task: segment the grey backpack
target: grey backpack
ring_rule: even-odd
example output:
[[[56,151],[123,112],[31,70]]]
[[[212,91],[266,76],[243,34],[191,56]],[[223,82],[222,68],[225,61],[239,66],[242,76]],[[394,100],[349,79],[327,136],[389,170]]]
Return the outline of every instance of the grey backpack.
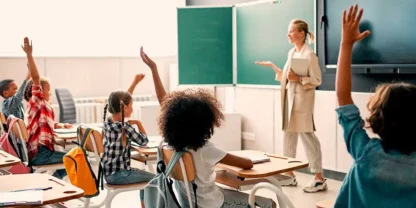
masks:
[[[166,167],[163,159],[163,155],[159,146],[158,152],[157,175],[148,183],[144,189],[144,201],[146,207],[157,208],[181,208],[178,199],[177,199],[173,190],[173,181],[169,177],[176,163],[177,163],[184,153],[185,152],[177,152],[175,151],[167,166]],[[196,193],[196,186],[193,182],[193,188],[195,199],[195,208],[197,208]]]

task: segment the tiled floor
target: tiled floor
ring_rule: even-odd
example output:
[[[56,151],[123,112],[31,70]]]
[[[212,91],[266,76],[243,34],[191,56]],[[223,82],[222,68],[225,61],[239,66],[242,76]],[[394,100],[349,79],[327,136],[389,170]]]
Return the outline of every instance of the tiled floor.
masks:
[[[342,182],[328,179],[327,181],[329,188],[327,191],[313,194],[304,193],[302,189],[303,186],[309,183],[313,176],[308,174],[300,173],[296,173],[297,179],[299,183],[297,187],[284,187],[283,189],[284,193],[288,196],[296,208],[314,208],[316,203],[316,202],[329,199],[335,199],[337,195]],[[139,195],[139,191],[132,191],[119,194],[114,199],[112,203],[112,208],[140,207]],[[275,195],[271,191],[265,190],[259,190],[256,195],[273,198],[275,201],[276,199]],[[64,203],[66,207],[83,207],[82,202],[75,200]],[[92,199],[93,202],[98,203],[102,200],[106,193],[104,191],[97,197]],[[250,191],[246,191],[247,193]]]

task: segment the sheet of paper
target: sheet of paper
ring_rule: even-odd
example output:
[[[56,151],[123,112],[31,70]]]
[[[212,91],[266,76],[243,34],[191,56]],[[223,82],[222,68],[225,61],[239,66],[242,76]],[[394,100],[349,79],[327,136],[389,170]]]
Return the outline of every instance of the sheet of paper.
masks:
[[[42,204],[43,202],[43,192],[44,191],[41,190],[37,191],[30,191],[10,192],[0,192],[0,208],[1,206],[14,205],[33,205]]]

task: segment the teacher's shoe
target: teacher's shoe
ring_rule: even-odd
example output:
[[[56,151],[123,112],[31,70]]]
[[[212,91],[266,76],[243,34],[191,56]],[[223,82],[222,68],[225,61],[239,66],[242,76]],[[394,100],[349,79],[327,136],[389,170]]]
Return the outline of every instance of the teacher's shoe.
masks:
[[[292,176],[284,175],[280,174],[276,176],[275,176],[278,180],[280,185],[283,186],[297,186],[298,182],[297,183],[296,177]]]
[[[311,193],[319,192],[320,191],[325,191],[329,188],[328,187],[326,183],[326,179],[320,180],[318,180],[314,178],[310,184],[310,185],[303,188],[304,192]]]

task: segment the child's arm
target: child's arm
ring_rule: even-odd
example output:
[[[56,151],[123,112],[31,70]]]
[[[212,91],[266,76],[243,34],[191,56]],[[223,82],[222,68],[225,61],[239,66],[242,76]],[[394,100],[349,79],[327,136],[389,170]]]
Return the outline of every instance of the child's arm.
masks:
[[[246,158],[241,157],[231,154],[227,153],[226,155],[220,162],[224,164],[233,166],[238,167],[245,169],[249,169],[253,168],[253,164],[251,160]]]
[[[134,121],[128,121],[129,125],[125,126],[126,136],[127,134],[128,138],[132,140],[138,144],[143,146],[147,145],[148,141],[149,141],[145,131],[140,121],[136,120],[132,120]],[[137,132],[131,125],[132,125],[135,124],[138,126],[140,132]]]
[[[143,127],[142,123],[138,120],[130,120],[127,122],[131,125],[137,125],[140,133],[147,135],[147,134],[144,127]]]
[[[26,36],[24,39],[24,44],[22,47],[22,48],[26,54],[28,62],[30,75],[32,78],[34,86],[35,85],[39,85],[40,83],[40,77],[36,64],[32,55],[33,50],[31,41],[29,44],[29,40]]]
[[[363,12],[362,8],[359,12],[357,17],[358,5],[351,6],[347,15],[345,9],[343,13],[342,30],[342,35],[338,60],[338,65],[336,75],[336,92],[339,106],[345,106],[343,105],[353,104],[351,93],[351,72],[352,52],[353,44],[369,35],[371,33],[368,30],[362,33],[360,33],[358,28]]]
[[[148,65],[152,72],[153,81],[154,83],[155,89],[159,103],[161,104],[166,94],[166,92],[162,83],[160,79],[158,71],[157,66],[147,55],[143,50],[143,47],[141,47],[140,54],[141,52],[141,57],[144,63],[145,61],[146,65]]]
[[[130,87],[129,87],[128,91],[132,96],[133,94],[133,93],[138,83],[139,83],[144,79],[145,75],[143,74],[137,74],[134,79]]]

